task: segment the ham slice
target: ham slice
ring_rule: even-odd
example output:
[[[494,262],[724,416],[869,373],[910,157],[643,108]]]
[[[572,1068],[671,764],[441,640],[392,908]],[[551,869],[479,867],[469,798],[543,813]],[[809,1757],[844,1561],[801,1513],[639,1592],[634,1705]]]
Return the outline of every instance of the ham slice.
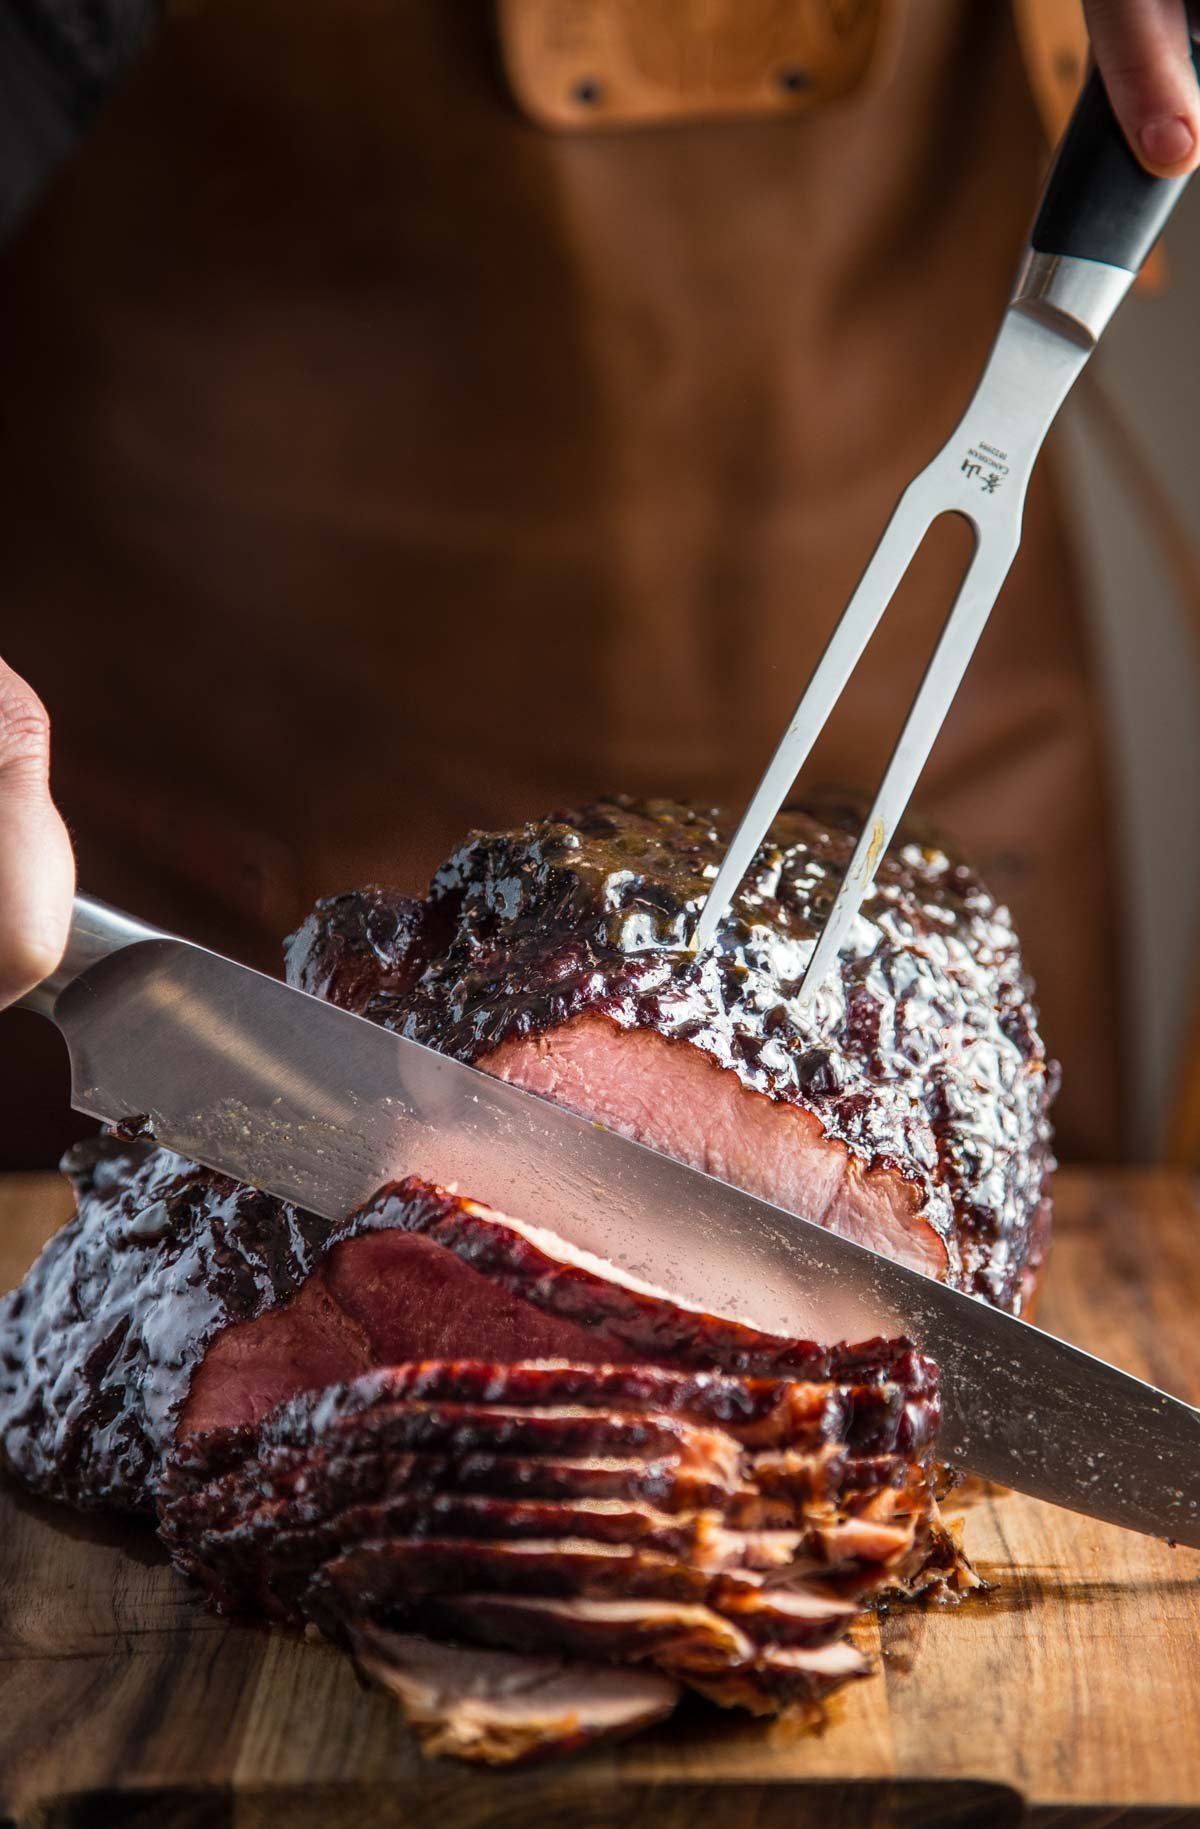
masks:
[[[351,1648],[360,1672],[397,1698],[427,1753],[493,1764],[516,1764],[576,1752],[596,1741],[620,1738],[666,1717],[676,1704],[679,1687],[661,1673],[645,1668],[611,1668],[594,1663],[454,1647],[415,1635],[362,1626],[353,1631]]]

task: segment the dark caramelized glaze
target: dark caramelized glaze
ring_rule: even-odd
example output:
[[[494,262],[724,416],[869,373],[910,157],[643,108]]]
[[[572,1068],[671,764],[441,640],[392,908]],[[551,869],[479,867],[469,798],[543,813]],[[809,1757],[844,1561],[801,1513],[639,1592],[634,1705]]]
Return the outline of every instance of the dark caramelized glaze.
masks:
[[[63,1162],[77,1193],[78,1213],[47,1245],[23,1284],[0,1303],[0,1435],[8,1462],[36,1489],[71,1503],[143,1508],[149,1505],[158,1464],[171,1439],[194,1372],[211,1340],[223,1327],[265,1311],[295,1293],[327,1247],[327,1223],[192,1164],[141,1139],[108,1135],[74,1146]]]

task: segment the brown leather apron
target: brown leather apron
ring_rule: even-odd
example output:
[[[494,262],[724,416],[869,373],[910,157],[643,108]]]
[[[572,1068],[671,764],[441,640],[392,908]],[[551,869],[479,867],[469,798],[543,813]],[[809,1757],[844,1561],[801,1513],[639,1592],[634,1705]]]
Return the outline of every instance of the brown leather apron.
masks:
[[[319,894],[375,878],[417,886],[467,827],[508,822],[606,790],[673,793],[737,808],[750,789],[901,486],[952,426],[994,333],[1044,158],[1006,12],[923,0],[884,87],[793,117],[558,136],[530,123],[505,93],[488,10],[479,0],[350,0],[315,9],[280,0],[211,0],[171,14],[150,54],[4,258],[0,300],[0,583],[4,655],[38,687],[56,720],[56,782],[90,890],[272,968],[282,934]],[[918,795],[921,808],[962,837],[1015,910],[1039,986],[1048,1040],[1065,1062],[1060,1139],[1069,1153],[1112,1153],[1118,1100],[1109,807],[1073,576],[1047,462],[1032,489],[1024,547]],[[924,550],[812,769],[812,777],[871,787],[947,603],[964,547],[949,539]],[[62,1135],[57,1044],[31,1017],[0,1023],[7,1086],[4,1159],[37,1161]]]

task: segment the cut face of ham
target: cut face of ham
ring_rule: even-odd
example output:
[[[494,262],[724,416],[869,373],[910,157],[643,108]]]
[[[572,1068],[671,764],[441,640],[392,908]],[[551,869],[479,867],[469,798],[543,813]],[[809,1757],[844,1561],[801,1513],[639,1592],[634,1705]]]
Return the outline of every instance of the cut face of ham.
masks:
[[[888,1169],[872,1169],[827,1135],[812,1112],[766,1099],[698,1049],[649,1032],[624,1030],[606,1016],[572,1018],[548,1035],[506,1041],[478,1063],[496,1076],[589,1114],[614,1129],[891,1257],[927,1275],[945,1279],[949,1265],[948,1245],[923,1212],[918,1189]],[[664,1085],[671,1087],[671,1101],[662,1099]]]
[[[903,1346],[881,1344],[874,1359],[806,1350],[819,1379],[570,1362],[425,1362],[370,1373],[344,1386],[290,1400],[258,1424],[184,1436],[167,1460],[159,1527],[178,1564],[205,1586],[218,1607],[313,1622],[356,1654],[376,1631],[608,1664],[650,1666],[718,1701],[763,1713],[812,1704],[867,1665],[845,1636],[866,1594],[936,1585],[956,1591],[968,1579],[938,1518],[929,1476],[937,1395],[931,1367]],[[627,1497],[595,1497],[586,1477],[600,1465],[626,1482],[639,1467],[674,1498],[673,1510]],[[803,1358],[805,1349],[777,1342],[774,1358]],[[807,1463],[808,1478],[779,1481],[781,1462],[795,1475]]]

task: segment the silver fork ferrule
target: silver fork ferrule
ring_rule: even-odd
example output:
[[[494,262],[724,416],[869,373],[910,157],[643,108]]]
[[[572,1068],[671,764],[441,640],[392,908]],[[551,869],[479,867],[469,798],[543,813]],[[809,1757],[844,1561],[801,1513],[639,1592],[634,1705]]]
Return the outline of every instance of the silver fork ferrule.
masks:
[[[1028,248],[1021,265],[1010,306],[1036,319],[1086,348],[1094,347],[1137,276],[1123,268],[1074,256],[1059,256]]]

